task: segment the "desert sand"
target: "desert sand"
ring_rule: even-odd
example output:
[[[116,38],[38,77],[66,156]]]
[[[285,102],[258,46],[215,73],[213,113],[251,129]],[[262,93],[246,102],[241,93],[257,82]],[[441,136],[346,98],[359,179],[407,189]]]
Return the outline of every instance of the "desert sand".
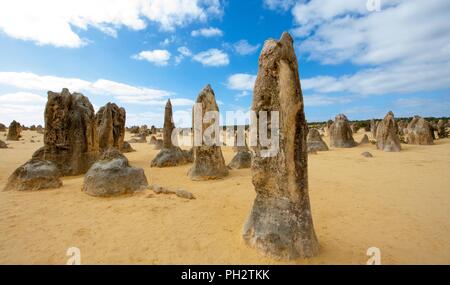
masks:
[[[173,189],[180,188],[191,192],[196,196],[196,200],[186,200],[173,195],[157,195],[150,191],[117,198],[95,198],[81,192],[83,176],[63,178],[63,188],[34,192],[0,191],[0,264],[65,264],[68,258],[65,253],[69,247],[80,247],[82,264],[365,264],[368,258],[365,253],[369,247],[380,247],[382,264],[450,264],[450,152],[450,139],[440,139],[432,146],[402,145],[402,152],[388,153],[376,150],[374,145],[369,144],[347,149],[332,148],[328,151],[309,156],[309,189],[315,228],[321,247],[319,257],[284,262],[262,256],[254,249],[247,247],[242,240],[241,231],[255,196],[249,169],[234,170],[222,181],[193,182],[186,176],[191,164],[170,168],[150,168],[150,162],[159,151],[149,144],[131,144],[138,151],[126,154],[132,165],[144,168],[150,184],[156,184]],[[10,149],[0,149],[0,190],[5,186],[8,176],[19,166],[27,161],[35,150],[43,145],[43,136],[33,131],[23,131],[23,141],[8,141]],[[223,153],[227,164],[235,154],[231,147],[223,147]],[[360,154],[369,150],[375,157],[367,159]],[[358,142],[365,133],[361,131],[354,138]]]

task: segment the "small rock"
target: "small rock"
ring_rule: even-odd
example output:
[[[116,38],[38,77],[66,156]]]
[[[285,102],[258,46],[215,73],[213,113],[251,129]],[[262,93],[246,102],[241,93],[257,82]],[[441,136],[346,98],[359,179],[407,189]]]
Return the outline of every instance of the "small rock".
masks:
[[[363,152],[361,155],[367,158],[371,158],[374,156],[369,152]]]
[[[194,195],[190,192],[183,190],[180,189],[175,192],[175,194],[179,197],[187,199],[196,199]]]

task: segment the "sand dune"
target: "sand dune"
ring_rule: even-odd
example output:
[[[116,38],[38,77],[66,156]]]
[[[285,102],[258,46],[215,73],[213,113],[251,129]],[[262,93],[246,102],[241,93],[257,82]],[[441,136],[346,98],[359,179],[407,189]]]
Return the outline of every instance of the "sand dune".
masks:
[[[156,195],[150,191],[118,198],[95,198],[81,192],[82,177],[64,177],[61,189],[22,193],[14,191],[0,192],[0,264],[66,264],[66,251],[68,247],[75,246],[81,249],[81,263],[86,264],[271,264],[287,263],[265,257],[243,244],[241,230],[255,196],[249,169],[230,171],[230,176],[221,181],[193,182],[186,175],[190,165],[163,169],[150,168],[150,161],[159,152],[147,144],[132,144],[137,152],[126,154],[132,165],[144,168],[150,184],[156,184],[175,189],[180,188],[190,191],[196,196],[197,200],[185,200],[172,195]],[[299,264],[366,264],[366,250],[373,245],[381,249],[382,264],[450,264],[450,178],[448,174],[450,163],[450,139],[436,140],[434,146],[403,145],[400,153],[387,153],[375,150],[375,145],[366,145],[348,149],[334,149],[309,156],[309,185],[315,228],[321,247],[320,256],[308,260],[296,260],[288,263]],[[35,132],[23,131],[24,141],[9,142],[11,149],[0,149],[0,190],[5,186],[8,177],[15,169],[29,159],[34,151],[43,145],[43,137]],[[234,155],[232,148],[224,147],[223,152],[227,163]],[[360,154],[369,150],[375,158],[365,158]],[[355,135],[355,140],[359,141],[364,136],[362,132]]]

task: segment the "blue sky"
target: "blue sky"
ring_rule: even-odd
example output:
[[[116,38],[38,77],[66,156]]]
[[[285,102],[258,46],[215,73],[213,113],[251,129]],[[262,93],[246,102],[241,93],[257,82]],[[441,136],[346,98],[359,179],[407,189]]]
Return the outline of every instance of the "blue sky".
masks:
[[[202,88],[209,82],[215,91],[221,111],[248,110],[251,104],[253,82],[257,73],[259,53],[265,40],[269,38],[279,38],[283,31],[289,31],[295,40],[306,111],[308,121],[327,120],[343,112],[351,119],[381,118],[391,109],[398,116],[450,116],[450,20],[450,2],[445,0],[381,0],[380,11],[373,11],[368,1],[376,4],[376,0],[351,0],[345,1],[323,0],[243,0],[126,0],[122,1],[52,0],[7,0],[0,2],[0,122],[7,124],[15,119],[26,125],[42,123],[47,90],[58,91],[63,87],[83,93],[98,108],[108,102],[115,102],[127,110],[127,125],[142,124],[161,126],[166,98],[172,98],[177,125],[189,126],[192,103]]]

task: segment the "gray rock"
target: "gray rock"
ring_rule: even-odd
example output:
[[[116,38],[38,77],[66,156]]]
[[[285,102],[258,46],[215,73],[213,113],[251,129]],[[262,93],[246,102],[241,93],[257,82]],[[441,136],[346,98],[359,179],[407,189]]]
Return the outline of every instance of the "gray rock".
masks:
[[[60,172],[58,169],[57,165],[51,162],[38,159],[31,159],[31,160],[19,167],[13,173],[9,178],[6,186],[4,190],[33,191],[38,190],[58,188],[62,186],[62,182],[59,177],[60,177]]]
[[[252,209],[243,230],[243,237],[247,244],[260,250],[266,255],[284,259],[305,258],[312,257],[318,254],[319,246],[314,230],[308,192],[307,155],[307,135],[308,131],[303,106],[303,98],[299,78],[297,58],[295,54],[292,37],[287,33],[283,33],[280,41],[270,40],[266,41],[262,50],[259,61],[259,69],[254,89],[252,110],[257,113],[263,111],[280,111],[280,149],[276,156],[270,157],[264,157],[261,152],[262,146],[253,147],[255,154],[252,161],[252,179],[257,196],[254,201]]]
[[[124,140],[121,150],[124,154],[125,153],[135,152],[137,150],[134,150],[130,144],[131,143],[129,143],[125,141]]]
[[[323,140],[318,130],[314,128],[313,128],[309,130],[307,138],[307,144],[308,152],[313,153],[311,152],[324,151],[328,151],[329,149],[325,142]]]
[[[105,151],[100,160],[93,165],[85,175],[83,186],[83,191],[92,196],[104,197],[115,196],[126,194],[130,194],[139,191],[144,190],[149,186],[143,169],[130,166],[127,158],[116,149],[110,149]]]
[[[196,199],[194,195],[190,192],[183,190],[180,189],[175,192],[175,193],[178,197],[186,199],[190,199],[191,200]]]
[[[398,128],[394,118],[394,114],[391,110],[380,123],[378,126],[377,131],[376,143],[377,149],[382,150],[386,152],[399,152],[401,149],[400,143],[400,139],[398,135]]]
[[[353,138],[352,131],[349,124],[347,117],[343,114],[338,114],[330,128],[330,146],[340,148],[350,148],[356,146],[356,143]]]
[[[446,138],[448,137],[448,133],[446,129],[446,125],[444,121],[441,119],[440,119],[437,124],[437,129],[438,137],[441,138]]]

